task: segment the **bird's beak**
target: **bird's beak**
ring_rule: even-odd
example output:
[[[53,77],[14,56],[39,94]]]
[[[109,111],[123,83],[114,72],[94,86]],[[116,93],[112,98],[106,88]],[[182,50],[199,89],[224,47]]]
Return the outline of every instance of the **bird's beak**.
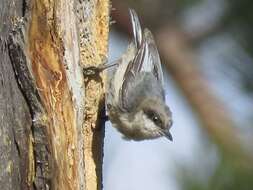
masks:
[[[164,131],[164,133],[163,133],[165,137],[171,141],[173,141],[173,138],[170,132],[168,131]]]

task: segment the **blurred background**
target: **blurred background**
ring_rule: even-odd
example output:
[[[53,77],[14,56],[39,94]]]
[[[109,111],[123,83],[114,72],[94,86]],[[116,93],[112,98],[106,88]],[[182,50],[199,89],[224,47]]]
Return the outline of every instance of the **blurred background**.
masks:
[[[165,139],[160,139],[140,142],[128,141],[123,140],[118,132],[107,121],[106,126],[104,161],[104,190],[229,190],[253,190],[253,184],[253,37],[253,2],[249,0],[138,0],[112,0],[109,52],[109,60],[114,61],[124,53],[131,38],[131,27],[128,12],[128,7],[134,8],[140,17],[143,26],[148,27],[154,34],[162,60],[165,80],[166,100],[173,113],[174,124],[171,130],[174,139],[173,143]]]

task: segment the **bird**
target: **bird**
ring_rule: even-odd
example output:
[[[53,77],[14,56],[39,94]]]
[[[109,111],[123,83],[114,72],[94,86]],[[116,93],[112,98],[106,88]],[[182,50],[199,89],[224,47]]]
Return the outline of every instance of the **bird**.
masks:
[[[142,29],[137,13],[133,9],[129,9],[132,27],[133,40],[130,42],[126,51],[117,61],[112,64],[108,64],[105,68],[117,65],[111,72],[107,72],[106,97],[106,108],[109,119],[114,127],[122,134],[124,139],[138,141],[151,139],[155,139],[161,137],[165,137],[171,141],[173,140],[170,130],[173,123],[171,109],[165,104],[165,94],[162,68],[159,53],[153,36],[150,30],[146,28]]]

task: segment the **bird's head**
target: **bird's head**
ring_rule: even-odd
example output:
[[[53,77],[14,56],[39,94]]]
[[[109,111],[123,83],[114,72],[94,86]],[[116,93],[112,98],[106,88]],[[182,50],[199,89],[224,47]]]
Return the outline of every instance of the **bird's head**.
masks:
[[[165,137],[172,141],[173,139],[171,134],[170,131],[169,131],[173,123],[172,118],[172,114],[169,108],[164,102],[159,99],[151,98],[145,98],[140,104],[137,108],[134,117],[132,124],[132,129],[134,129],[132,136],[133,139],[135,140],[152,139],[160,137]]]

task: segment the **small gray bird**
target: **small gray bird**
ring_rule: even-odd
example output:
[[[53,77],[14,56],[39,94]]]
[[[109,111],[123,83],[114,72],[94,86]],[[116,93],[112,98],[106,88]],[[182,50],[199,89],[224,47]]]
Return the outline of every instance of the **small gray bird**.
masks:
[[[138,140],[152,139],[164,136],[172,141],[172,136],[169,131],[172,125],[172,114],[169,108],[165,103],[165,95],[163,85],[163,76],[159,54],[153,37],[151,32],[146,27],[143,32],[136,12],[132,9],[129,9],[133,31],[134,41],[130,43],[126,52],[116,63],[118,66],[110,76],[108,73],[108,82],[106,98],[106,102],[109,118],[113,125],[115,127],[123,134],[125,139],[133,140],[140,141]]]

